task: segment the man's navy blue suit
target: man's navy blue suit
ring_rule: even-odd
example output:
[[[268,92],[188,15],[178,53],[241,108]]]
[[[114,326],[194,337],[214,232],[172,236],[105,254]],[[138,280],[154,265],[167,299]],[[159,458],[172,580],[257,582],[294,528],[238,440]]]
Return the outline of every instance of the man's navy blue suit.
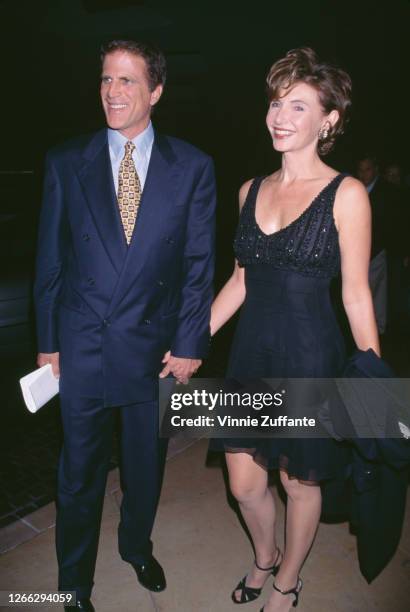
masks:
[[[35,291],[39,353],[60,353],[60,391],[64,438],[59,472],[58,507],[56,531],[60,589],[76,590],[78,597],[90,597],[96,560],[102,505],[110,456],[113,424],[117,412],[121,414],[121,479],[123,494],[119,532],[119,549],[123,560],[142,564],[151,554],[152,544],[150,538],[161,485],[165,447],[158,439],[158,375],[162,367],[161,360],[167,349],[176,357],[202,358],[206,355],[209,343],[209,325],[214,259],[214,226],[215,186],[212,160],[208,156],[185,142],[156,133],[132,242],[127,246],[118,208],[110,163],[106,129],[93,135],[70,142],[51,151],[47,157],[44,197],[40,225]]]

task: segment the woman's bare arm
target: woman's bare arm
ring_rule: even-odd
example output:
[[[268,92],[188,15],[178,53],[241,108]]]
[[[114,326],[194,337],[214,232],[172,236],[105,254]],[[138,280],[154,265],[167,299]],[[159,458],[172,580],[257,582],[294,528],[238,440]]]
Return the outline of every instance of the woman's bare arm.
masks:
[[[235,262],[234,272],[218,294],[213,303],[211,311],[211,320],[210,327],[212,336],[232,317],[242,304],[245,298],[246,290],[245,292],[244,270]],[[239,207],[241,211],[252,181],[247,181],[241,188],[239,192]]]
[[[353,337],[358,348],[364,350],[371,348],[380,356],[380,348],[371,292],[369,287],[368,276],[371,242],[371,210],[367,192],[361,183],[354,178],[348,177],[342,183],[337,193],[334,211],[335,221],[339,234],[339,242],[341,254],[342,296],[344,306],[349,322]]]

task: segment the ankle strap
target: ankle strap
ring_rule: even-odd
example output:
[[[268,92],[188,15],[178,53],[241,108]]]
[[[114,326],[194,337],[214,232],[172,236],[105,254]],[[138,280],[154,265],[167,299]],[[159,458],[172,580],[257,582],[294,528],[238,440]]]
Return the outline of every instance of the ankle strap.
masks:
[[[282,590],[275,585],[275,583],[273,583],[273,586],[274,590],[275,590],[283,595],[294,594],[296,595],[297,593],[297,585],[291,589],[287,590]]]
[[[262,571],[270,571],[276,568],[278,560],[282,554],[280,549],[277,547],[276,549],[277,553],[275,559],[275,560],[272,566],[267,568],[262,568],[264,567],[259,566],[255,558],[254,562],[257,569],[261,570]]]
[[[297,603],[299,595],[299,593],[302,589],[303,583],[300,577],[299,577],[297,581],[297,584],[292,588],[288,590],[282,590],[276,586],[275,582],[273,582],[273,589],[282,594],[283,595],[293,594],[294,595],[296,599],[296,603]]]

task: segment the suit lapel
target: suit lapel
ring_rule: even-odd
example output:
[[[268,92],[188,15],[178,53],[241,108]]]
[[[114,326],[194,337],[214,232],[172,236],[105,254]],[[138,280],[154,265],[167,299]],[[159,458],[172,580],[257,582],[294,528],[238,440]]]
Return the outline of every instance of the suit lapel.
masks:
[[[79,167],[77,171],[89,208],[103,244],[112,263],[118,274],[121,272],[127,252],[127,247],[119,213],[112,175],[111,162],[110,162],[106,130],[102,130],[96,134],[84,151]]]
[[[110,304],[107,316],[114,310],[130,287],[143,272],[145,265],[154,249],[161,248],[158,239],[161,235],[163,222],[167,215],[169,209],[174,205],[175,197],[183,171],[182,166],[177,163],[177,159],[166,138],[156,133],[144,189],[142,195],[139,211],[130,245],[117,287]]]

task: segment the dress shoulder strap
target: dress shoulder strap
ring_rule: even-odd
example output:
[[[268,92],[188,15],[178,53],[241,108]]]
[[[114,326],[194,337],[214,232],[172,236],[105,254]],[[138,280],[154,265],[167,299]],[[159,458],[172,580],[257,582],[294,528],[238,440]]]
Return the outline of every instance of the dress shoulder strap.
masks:
[[[266,176],[260,176],[254,178],[250,186],[247,194],[241,211],[241,215],[244,214],[246,215],[248,211],[251,212],[255,205],[258,192],[261,184],[265,177]]]
[[[351,175],[345,172],[340,172],[331,182],[329,186],[330,188],[330,193],[333,198],[333,200],[337,190],[341,183],[347,176],[351,176]]]
[[[333,209],[336,193],[338,188],[342,182],[350,174],[343,172],[341,172],[333,178],[330,182],[322,191],[316,198],[318,205],[325,204],[325,209]]]

